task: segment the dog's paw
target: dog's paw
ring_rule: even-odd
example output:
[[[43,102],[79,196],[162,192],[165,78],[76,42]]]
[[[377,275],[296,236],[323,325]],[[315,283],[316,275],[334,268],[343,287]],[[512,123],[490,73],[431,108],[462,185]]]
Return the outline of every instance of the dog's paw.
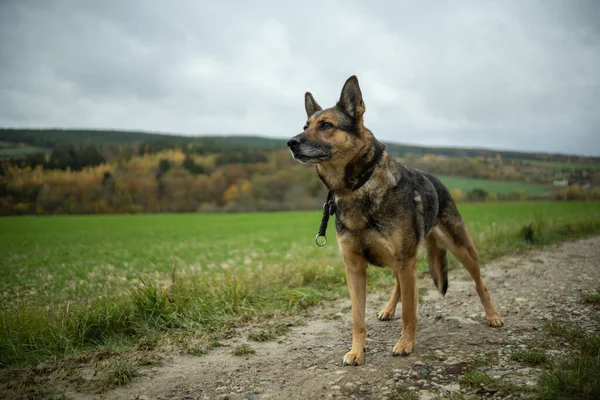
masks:
[[[394,347],[393,350],[393,356],[403,356],[403,357],[407,356],[413,352],[415,342],[413,341],[405,340],[401,337],[400,339]]]
[[[504,325],[503,321],[499,315],[500,314],[496,313],[490,316],[486,316],[487,321],[490,327],[501,327]]]
[[[358,366],[363,364],[364,362],[365,357],[365,353],[364,349],[358,351],[352,350],[345,354],[344,358],[343,359],[343,366]]]
[[[386,308],[383,308],[382,310],[378,312],[377,317],[380,321],[387,321],[392,320],[395,314],[395,310],[390,310]]]

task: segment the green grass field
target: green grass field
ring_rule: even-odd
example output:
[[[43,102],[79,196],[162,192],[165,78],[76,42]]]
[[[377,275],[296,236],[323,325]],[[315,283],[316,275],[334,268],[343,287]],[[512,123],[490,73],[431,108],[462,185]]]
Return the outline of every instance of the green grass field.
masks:
[[[197,335],[211,334],[251,318],[294,311],[328,298],[347,296],[344,268],[335,243],[333,221],[329,228],[330,244],[320,249],[313,242],[320,220],[320,212],[295,212],[291,213],[119,215],[109,216],[49,216],[7,217],[0,220],[0,367],[29,365],[83,351],[116,345],[133,346],[141,340],[167,334],[192,332]],[[510,203],[461,205],[460,209],[474,238],[483,263],[499,255],[519,251],[537,244],[545,244],[600,232],[600,202],[563,203]],[[389,287],[393,281],[387,269],[372,268],[369,272],[369,284],[374,287]],[[523,240],[523,229],[529,225],[533,242]],[[419,268],[425,271],[423,259]]]
[[[41,148],[32,146],[19,147],[15,147],[14,144],[7,142],[0,142],[0,158],[6,158],[19,156],[23,156],[31,154],[38,153],[44,151]],[[8,146],[12,145],[14,146]]]
[[[469,178],[449,176],[438,176],[443,183],[451,190],[457,188],[464,194],[476,188],[482,189],[494,195],[501,194],[507,194],[513,191],[524,190],[530,196],[550,191],[551,187],[547,185],[526,183],[522,182],[496,181],[480,179]]]
[[[564,162],[540,161],[525,161],[531,165],[543,167],[552,168],[556,170],[569,169],[587,169],[596,170],[600,169],[600,164],[590,163],[565,162]]]

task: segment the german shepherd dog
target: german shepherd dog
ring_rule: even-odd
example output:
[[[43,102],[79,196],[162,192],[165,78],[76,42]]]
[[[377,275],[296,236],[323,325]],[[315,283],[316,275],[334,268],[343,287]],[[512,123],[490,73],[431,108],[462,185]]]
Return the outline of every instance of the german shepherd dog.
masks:
[[[466,226],[447,188],[435,176],[400,164],[386,152],[384,147],[363,124],[365,105],[356,75],[346,81],[337,104],[333,107],[323,110],[308,91],[305,95],[305,107],[308,119],[303,132],[289,139],[287,144],[294,158],[301,163],[316,164],[317,174],[333,195],[335,205],[337,241],[343,257],[351,301],[353,325],[351,350],[343,356],[343,365],[360,365],[364,363],[366,347],[365,307],[366,299],[366,272],[368,264],[390,267],[396,279],[390,299],[377,315],[379,321],[391,320],[394,316],[401,295],[402,315],[401,337],[393,348],[393,355],[407,356],[414,350],[417,322],[417,283],[416,268],[418,251],[422,246],[427,249],[430,274],[439,292],[444,295],[448,289],[447,270],[447,251],[451,251],[470,273],[485,311],[488,325],[499,328],[503,323],[481,278],[477,252]]]

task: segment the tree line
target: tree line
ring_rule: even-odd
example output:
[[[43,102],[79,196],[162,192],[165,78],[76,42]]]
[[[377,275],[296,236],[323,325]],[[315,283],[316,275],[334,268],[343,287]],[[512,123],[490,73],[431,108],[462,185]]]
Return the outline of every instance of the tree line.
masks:
[[[319,209],[326,198],[327,191],[312,167],[300,164],[293,160],[287,150],[264,150],[250,149],[245,153],[204,153],[188,149],[162,149],[145,147],[143,152],[122,147],[113,149],[114,153],[110,156],[105,149],[98,150],[99,155],[88,148],[74,149],[61,147],[42,162],[23,165],[7,162],[0,164],[0,214],[48,214],[169,212],[221,212]],[[517,191],[501,196],[477,188],[465,193],[455,190],[451,191],[457,201],[479,201],[524,200],[528,198],[526,193]],[[600,193],[567,187],[550,193],[545,198],[568,200],[600,198]],[[486,161],[467,165],[485,170],[490,168]]]

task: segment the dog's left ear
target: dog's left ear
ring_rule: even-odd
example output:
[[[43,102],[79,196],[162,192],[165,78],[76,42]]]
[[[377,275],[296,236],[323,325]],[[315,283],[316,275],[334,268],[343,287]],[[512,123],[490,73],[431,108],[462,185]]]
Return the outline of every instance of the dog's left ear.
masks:
[[[357,77],[353,75],[345,83],[341,93],[340,99],[337,105],[348,115],[358,120],[361,119],[365,111],[365,106],[362,97],[362,95]]]
[[[309,118],[317,111],[321,111],[322,109],[318,103],[315,100],[310,92],[306,92],[305,95],[305,108],[307,113],[307,117]]]

